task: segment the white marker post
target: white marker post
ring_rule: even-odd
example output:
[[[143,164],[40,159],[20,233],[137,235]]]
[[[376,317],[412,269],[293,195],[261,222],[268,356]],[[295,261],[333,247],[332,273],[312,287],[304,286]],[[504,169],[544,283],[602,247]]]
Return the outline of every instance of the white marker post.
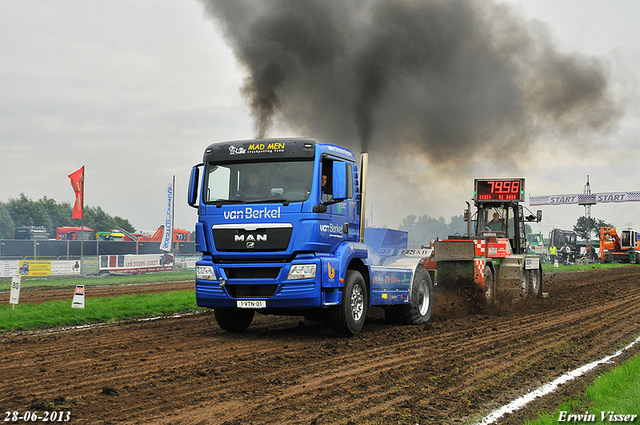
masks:
[[[72,303],[72,308],[84,308],[85,306],[84,285],[76,285],[75,291]]]
[[[10,304],[13,304],[12,309],[14,309],[15,305],[19,303],[20,292],[21,282],[21,274],[17,274],[12,276],[12,282],[10,296]]]

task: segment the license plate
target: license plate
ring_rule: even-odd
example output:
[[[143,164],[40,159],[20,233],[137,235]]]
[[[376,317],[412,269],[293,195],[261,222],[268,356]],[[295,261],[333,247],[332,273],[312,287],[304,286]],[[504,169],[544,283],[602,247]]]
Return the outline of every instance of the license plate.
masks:
[[[266,308],[266,301],[247,301],[249,300],[242,301],[238,300],[240,301],[237,301],[237,307],[240,308],[246,308],[253,309]]]

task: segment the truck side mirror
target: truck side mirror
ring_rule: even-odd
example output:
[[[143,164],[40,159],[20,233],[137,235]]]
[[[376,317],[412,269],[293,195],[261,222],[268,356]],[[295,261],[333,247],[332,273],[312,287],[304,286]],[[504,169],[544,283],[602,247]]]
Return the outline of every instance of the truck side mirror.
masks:
[[[537,210],[537,222],[541,222],[542,220],[542,210]]]
[[[196,208],[198,207],[197,202],[198,191],[199,177],[199,167],[203,164],[197,165],[193,167],[190,174],[188,190],[187,197],[187,202],[189,206]]]
[[[333,161],[332,166],[332,181],[333,201],[339,201],[343,200],[347,198],[347,186],[346,163],[339,161]]]

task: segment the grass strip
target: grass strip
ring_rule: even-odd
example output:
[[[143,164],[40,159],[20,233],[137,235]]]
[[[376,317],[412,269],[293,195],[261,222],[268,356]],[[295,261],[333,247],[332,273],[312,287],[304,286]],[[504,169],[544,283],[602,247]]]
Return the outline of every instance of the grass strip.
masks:
[[[153,294],[142,294],[113,297],[91,298],[85,299],[85,309],[71,308],[71,300],[65,301],[55,301],[38,304],[17,304],[14,310],[10,304],[0,305],[0,331],[8,332],[82,325],[86,324],[110,322],[118,320],[156,316],[200,311],[204,309],[196,306],[194,290],[187,290]]]
[[[177,272],[162,272],[137,275],[130,275],[124,276],[112,275],[100,277],[85,276],[77,277],[23,277],[21,281],[21,289],[43,287],[73,287],[79,284],[88,286],[93,285],[124,284],[167,282],[176,281],[195,280],[195,274],[194,270],[184,270]],[[0,282],[0,291],[9,291],[11,287],[11,278],[3,278]]]
[[[554,425],[560,422],[579,423],[640,423],[640,355],[635,357],[610,371],[597,377],[593,384],[587,388],[584,394],[578,398],[566,401],[560,405],[556,413],[551,415],[547,412],[540,414],[538,419],[524,422],[528,425]],[[584,420],[576,420],[581,415]]]
[[[567,266],[560,264],[556,268],[551,262],[547,261],[547,262],[543,264],[543,272],[548,273],[557,272],[578,271],[596,269],[604,269],[620,267],[640,267],[640,265],[619,263],[614,263],[600,264],[596,263],[585,265],[575,264],[577,265],[567,265]]]

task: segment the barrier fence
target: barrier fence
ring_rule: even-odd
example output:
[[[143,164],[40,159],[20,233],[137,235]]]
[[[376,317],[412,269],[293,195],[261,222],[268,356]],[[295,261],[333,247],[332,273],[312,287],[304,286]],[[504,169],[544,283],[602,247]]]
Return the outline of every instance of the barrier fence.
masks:
[[[0,260],[0,278],[9,278],[18,274],[23,276],[36,277],[59,276],[76,276],[97,274],[103,272],[118,274],[131,274],[190,269],[195,269],[195,263],[200,256],[176,256],[169,254],[129,254],[125,255],[105,255],[84,257],[76,260]]]
[[[104,241],[92,240],[88,241],[40,240],[16,240],[2,239],[0,243],[0,260],[79,260],[82,252],[82,257],[103,255],[152,254],[160,254],[165,252],[159,249],[160,245],[158,241],[150,242],[116,241]],[[195,249],[195,242],[176,242],[172,250],[176,256],[186,255],[184,256],[199,255]]]

